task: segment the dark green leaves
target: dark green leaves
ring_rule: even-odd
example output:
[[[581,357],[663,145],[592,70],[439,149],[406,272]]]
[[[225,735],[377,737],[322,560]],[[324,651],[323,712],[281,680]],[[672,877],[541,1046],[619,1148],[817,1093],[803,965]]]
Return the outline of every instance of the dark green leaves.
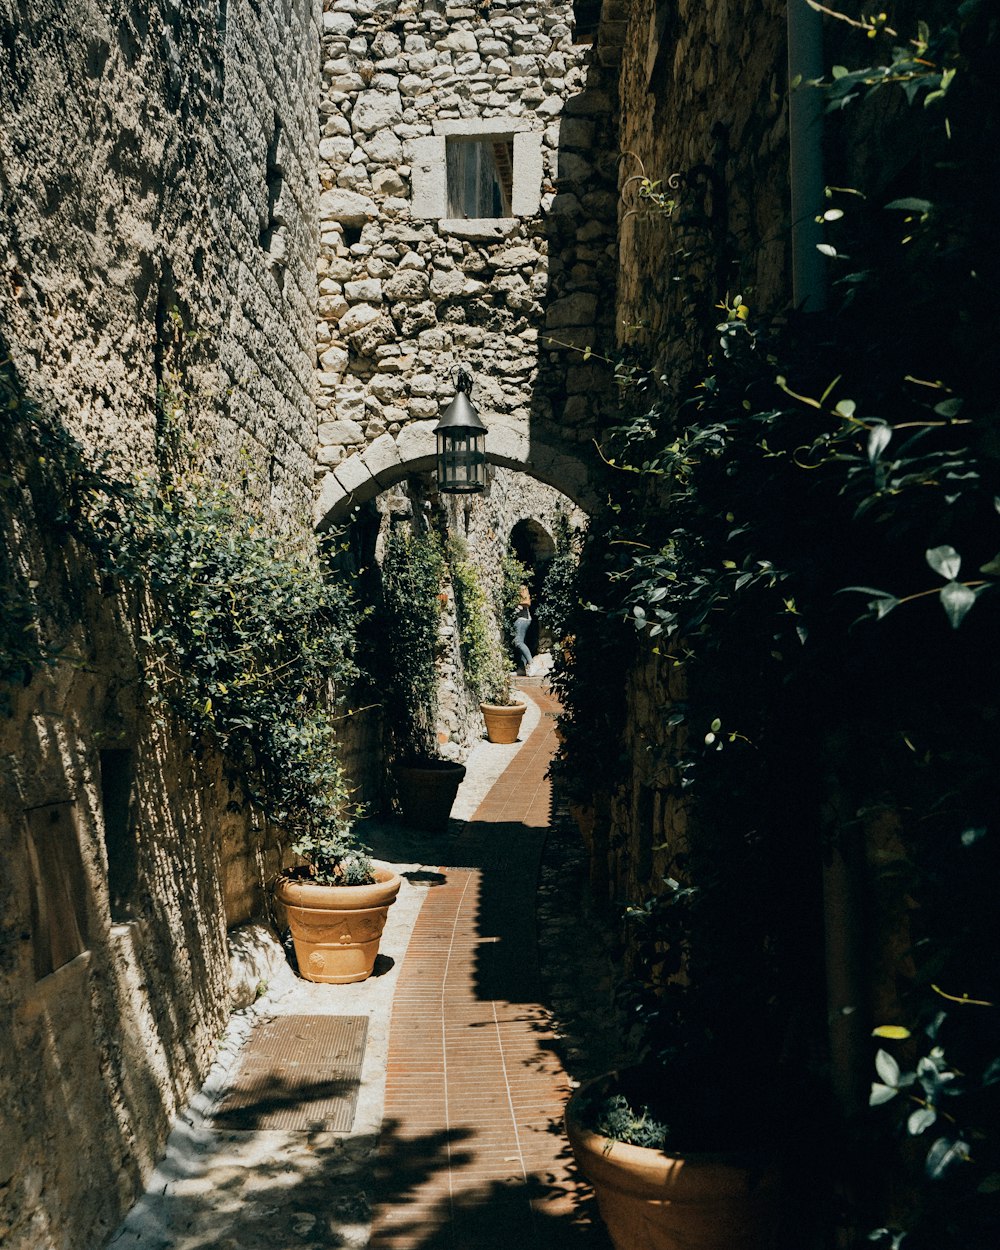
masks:
[[[927,562],[933,570],[949,580],[939,593],[940,601],[953,628],[958,628],[962,621],[976,601],[976,590],[966,584],[956,581],[961,565],[961,558],[957,551],[948,544],[926,551]]]
[[[961,558],[956,550],[952,546],[945,545],[932,549],[928,549],[925,554],[927,562],[931,568],[945,578],[952,579],[957,577],[961,564]]]

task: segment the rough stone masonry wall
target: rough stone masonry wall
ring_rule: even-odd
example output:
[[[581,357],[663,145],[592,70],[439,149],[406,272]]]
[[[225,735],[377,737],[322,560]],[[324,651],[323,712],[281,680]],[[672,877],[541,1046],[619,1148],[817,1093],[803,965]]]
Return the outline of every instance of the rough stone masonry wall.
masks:
[[[613,319],[615,172],[611,138],[611,98],[602,90],[588,45],[574,44],[572,5],[501,0],[484,7],[447,0],[404,0],[378,5],[372,0],[324,0],[319,283],[319,419],[315,467],[321,483],[320,512],[371,477],[353,453],[375,445],[374,471],[409,461],[454,393],[455,367],[464,360],[475,375],[474,399],[490,431],[510,430],[539,458],[545,445],[586,451],[609,388],[607,374],[573,353],[545,342],[548,336],[580,347],[611,342]],[[514,138],[513,214],[505,219],[449,220],[445,211],[444,143],[491,129]]]
[[[749,8],[724,0],[656,5],[650,0],[631,0],[620,65],[620,176],[618,326],[637,327],[621,336],[645,365],[654,365],[681,398],[690,373],[705,367],[722,298],[740,293],[751,308],[777,312],[790,302],[785,4],[774,0]],[[677,748],[669,722],[670,703],[683,697],[683,672],[651,654],[638,660],[628,679],[625,750],[631,766],[624,786],[591,814],[594,881],[608,899],[635,901],[658,891],[666,864],[683,843],[687,823],[682,795],[668,762]],[[638,181],[644,173],[677,199],[672,217],[651,214],[637,197]],[[666,181],[676,171],[686,175],[673,193]],[[658,31],[656,10],[666,21]]]
[[[0,8],[0,332],[28,395],[59,418],[90,453],[107,452],[119,473],[164,463],[167,435],[157,389],[189,394],[177,420],[197,438],[198,456],[213,477],[236,482],[246,464],[250,488],[278,525],[291,529],[309,521],[312,490],[319,5],[311,0],[194,0],[75,0],[32,0]],[[77,555],[44,538],[47,517],[21,516],[22,566],[38,572],[45,631],[68,658],[11,694],[11,714],[0,722],[0,1069],[0,1242],[14,1250],[96,1250],[112,1231],[161,1152],[171,1118],[199,1085],[228,1010],[226,925],[259,903],[260,864],[250,863],[257,834],[214,760],[194,760],[182,734],[152,723],[142,705],[130,620],[97,593]],[[117,815],[135,837],[134,881],[117,907],[109,887],[109,775],[131,770],[131,800]],[[68,918],[33,914],[34,882],[62,877],[72,904]],[[40,949],[54,932],[57,952],[50,972]]]
[[[790,238],[787,129],[787,78],[784,0],[767,0],[750,7],[727,0],[681,0],[667,6],[648,0],[631,0],[620,71],[620,179],[622,202],[619,223],[618,326],[643,326],[628,338],[662,367],[672,386],[684,383],[691,370],[703,369],[718,316],[714,305],[739,293],[753,310],[778,311],[790,303]],[[644,173],[677,201],[673,216],[651,213],[637,197],[638,183],[626,181]],[[671,192],[666,181],[674,172],[682,175],[680,188]],[[658,31],[656,12],[665,20]]]

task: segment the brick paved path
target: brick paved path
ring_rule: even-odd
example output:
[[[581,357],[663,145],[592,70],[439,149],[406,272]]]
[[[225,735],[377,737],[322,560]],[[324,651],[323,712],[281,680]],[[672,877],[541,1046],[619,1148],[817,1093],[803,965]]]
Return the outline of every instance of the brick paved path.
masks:
[[[534,922],[538,862],[550,816],[550,791],[544,774],[555,747],[553,715],[558,706],[540,685],[531,692],[544,713],[538,725],[481,804],[454,851],[457,866],[441,866],[442,883],[430,889],[412,936],[393,1003],[383,1135],[378,1162],[372,1245],[376,1250],[571,1250],[596,1250],[609,1244],[592,1218],[586,1190],[578,1190],[560,1123],[570,1084],[559,1060],[539,981]]]

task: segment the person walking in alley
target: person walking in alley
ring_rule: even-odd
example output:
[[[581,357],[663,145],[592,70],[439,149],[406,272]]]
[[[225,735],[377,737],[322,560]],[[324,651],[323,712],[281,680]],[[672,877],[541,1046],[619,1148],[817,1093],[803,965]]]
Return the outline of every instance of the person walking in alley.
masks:
[[[518,675],[530,675],[530,669],[533,659],[532,654],[526,643],[526,636],[531,620],[531,600],[528,586],[522,583],[519,587],[519,599],[514,615],[514,631],[515,647],[519,655]]]

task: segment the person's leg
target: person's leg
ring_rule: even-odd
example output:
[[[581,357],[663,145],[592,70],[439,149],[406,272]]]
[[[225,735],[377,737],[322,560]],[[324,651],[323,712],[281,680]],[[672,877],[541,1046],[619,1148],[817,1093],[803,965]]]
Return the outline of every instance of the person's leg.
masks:
[[[533,658],[525,642],[525,638],[530,622],[529,618],[516,618],[514,624],[515,646],[526,674]]]

